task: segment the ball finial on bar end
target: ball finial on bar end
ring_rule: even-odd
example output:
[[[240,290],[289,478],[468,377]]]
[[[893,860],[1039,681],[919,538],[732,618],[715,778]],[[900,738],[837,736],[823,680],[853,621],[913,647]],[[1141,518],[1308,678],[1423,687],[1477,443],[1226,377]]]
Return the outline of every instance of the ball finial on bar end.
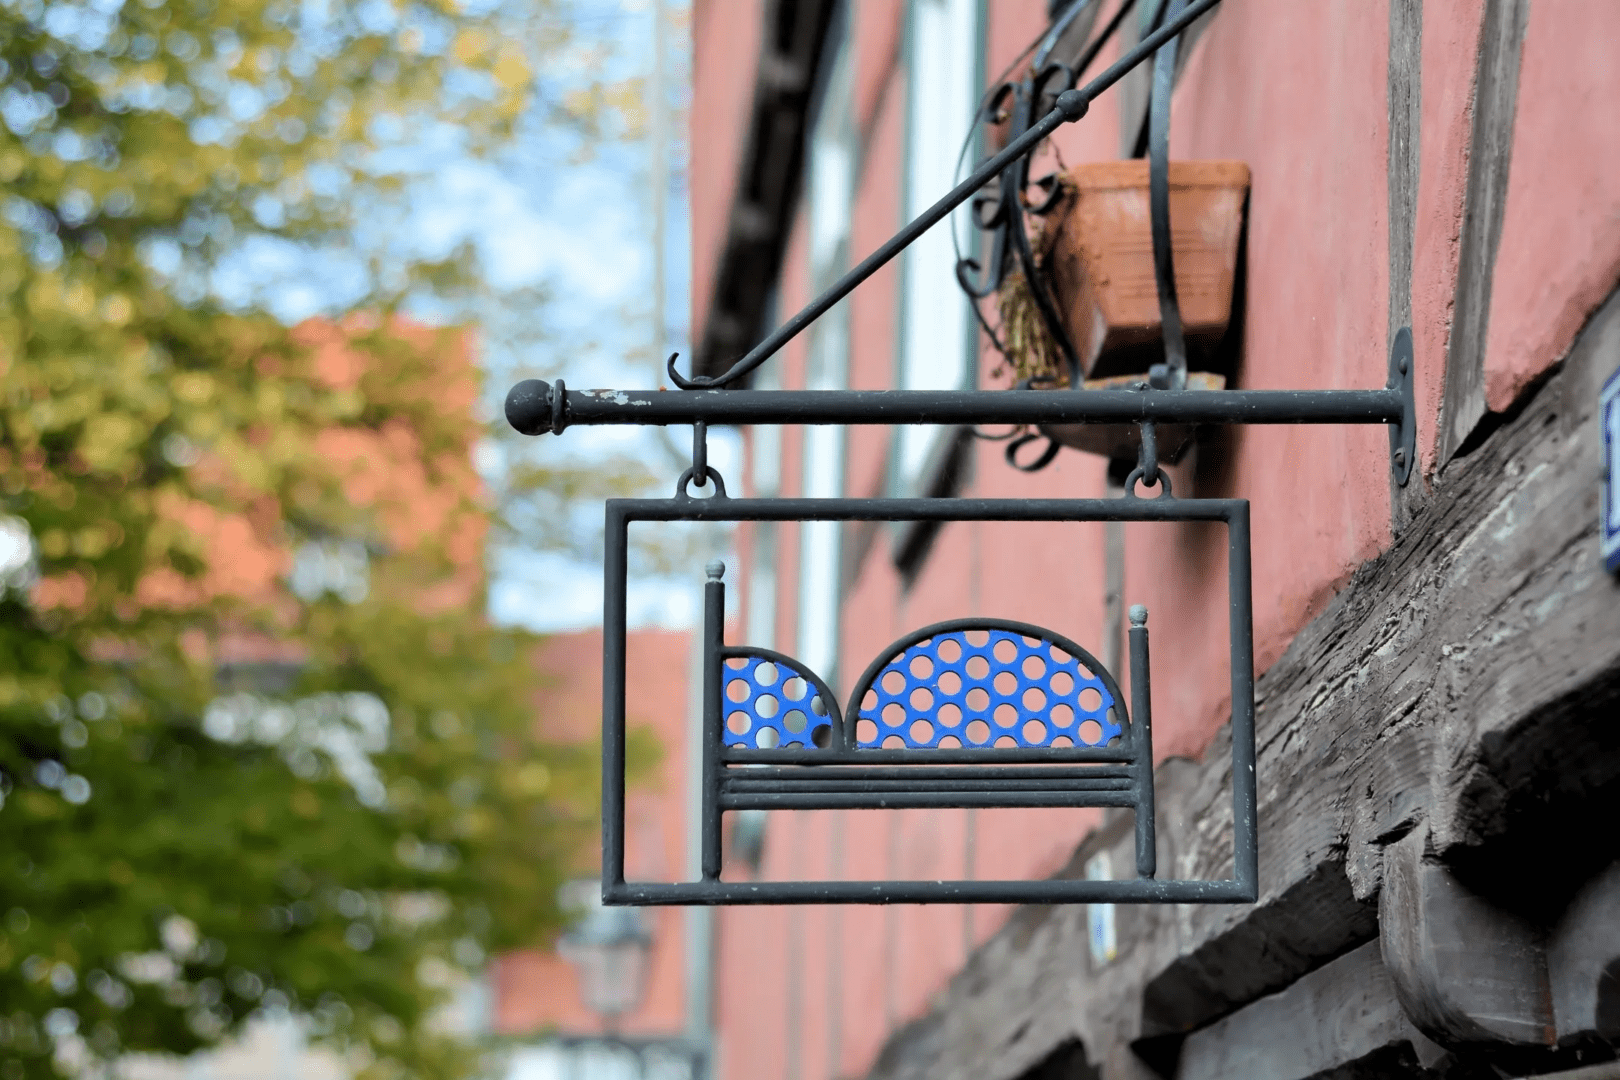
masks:
[[[505,399],[505,416],[511,426],[521,434],[538,435],[550,431],[552,424],[551,385],[544,380],[526,379],[512,387]]]
[[[1144,605],[1139,604],[1131,606],[1128,613],[1132,627],[1141,627],[1146,625],[1148,617],[1148,608]]]
[[[720,581],[725,571],[725,565],[723,561],[717,559],[710,562],[706,565],[706,574],[708,579],[712,581]]]

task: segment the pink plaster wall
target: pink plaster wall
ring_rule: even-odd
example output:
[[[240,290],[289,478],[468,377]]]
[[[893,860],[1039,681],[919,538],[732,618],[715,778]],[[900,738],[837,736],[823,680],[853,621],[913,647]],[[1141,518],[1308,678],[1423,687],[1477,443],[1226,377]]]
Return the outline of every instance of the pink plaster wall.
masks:
[[[1387,376],[1388,232],[1386,202],[1388,21],[1384,4],[1241,0],[1223,7],[1190,56],[1173,105],[1172,157],[1244,160],[1251,168],[1244,353],[1237,382],[1248,388],[1369,388],[1383,385]],[[1375,555],[1389,535],[1388,445],[1386,432],[1375,427],[1255,427],[1232,430],[1227,462],[1214,488],[1252,500],[1256,669],[1261,673],[1280,656],[1293,634],[1320,611],[1356,565]],[[1195,657],[1203,679],[1178,679],[1162,693],[1155,683],[1155,744],[1166,754],[1198,754],[1226,717],[1225,636],[1213,605],[1204,617],[1159,624],[1154,654]],[[1166,529],[1129,526],[1132,561],[1127,567],[1127,601],[1164,606],[1193,587],[1212,605],[1217,601],[1211,578],[1219,565],[1213,532],[1198,526]]]
[[[717,909],[716,987],[717,1075],[727,1080],[790,1075],[788,1060],[801,1061],[805,1025],[797,1018],[804,1012],[804,979],[784,977],[788,971],[802,971],[805,949],[802,908],[741,907]],[[817,872],[805,862],[812,848],[784,833],[782,815],[777,815],[769,828],[760,877],[782,879]],[[788,240],[781,283],[783,307],[803,302],[808,286],[805,221],[801,213]],[[781,455],[781,495],[790,496],[802,491],[803,464],[802,431],[784,428]],[[780,596],[797,597],[798,531],[788,526],[779,529],[776,568]],[[784,389],[804,386],[805,339],[791,342],[772,362],[780,365]],[[775,636],[779,647],[795,640],[796,616],[790,602],[777,606]],[[732,860],[724,872],[728,880],[746,876],[746,870]],[[752,552],[752,535],[745,527],[741,546]],[[790,824],[803,833],[808,815],[796,815],[801,819]],[[746,581],[746,574],[738,574],[732,581]]]
[[[1390,285],[1388,158],[1388,0],[1227,0],[1192,49],[1174,101],[1174,157],[1243,159],[1252,169],[1243,350],[1236,385],[1253,388],[1373,388],[1386,381]],[[1533,5],[1524,51],[1513,165],[1491,314],[1487,379],[1492,409],[1500,407],[1563,353],[1587,312],[1620,278],[1620,186],[1620,140],[1603,104],[1620,96],[1606,45],[1619,36],[1620,7],[1597,0]],[[1008,913],[994,908],[855,908],[798,910],[740,909],[720,913],[720,1075],[817,1079],[864,1074],[892,1032],[915,1017]],[[1172,473],[1177,493],[1251,499],[1257,674],[1268,668],[1357,568],[1387,545],[1392,534],[1387,439],[1382,428],[1251,428],[1209,442]],[[974,613],[1026,619],[1057,629],[1104,653],[1104,527],[953,523],[942,528],[915,582],[895,573],[889,530],[846,532],[846,547],[867,546],[842,609],[844,682],[899,634],[933,620]],[[1052,874],[1102,817],[1096,810],[774,814],[768,827],[762,877],[1025,877]],[[1429,0],[1424,5],[1418,162],[1411,286],[1424,487],[1431,486],[1437,418],[1452,318],[1483,0]],[[1149,605],[1155,663],[1155,737],[1158,756],[1201,756],[1229,717],[1224,536],[1213,526],[1127,526],[1125,602]],[[899,225],[905,101],[898,0],[856,4],[856,110],[866,143],[854,214],[853,256],[870,251]],[[1104,496],[1102,460],[1068,451],[1034,477],[1009,470],[996,443],[976,444],[964,494],[1004,496]],[[851,298],[851,385],[865,389],[894,385],[896,274],[891,266]],[[997,0],[988,5],[987,70],[994,76],[1045,23],[1045,0]],[[1121,129],[1117,97],[1104,96],[1083,123],[1062,130],[1046,162],[1114,159]],[[892,431],[872,426],[848,431],[845,486],[852,496],[883,492]],[[788,527],[778,548],[777,647],[793,652],[798,538]],[[785,258],[783,316],[808,301],[802,215]],[[799,490],[803,439],[791,429],[784,440],[784,493]],[[802,385],[803,350],[794,345],[782,357],[785,386]],[[1006,385],[986,354],[984,385]]]
[[[1620,7],[1609,0],[1560,0],[1531,5],[1522,55],[1507,202],[1495,270],[1485,364],[1487,408],[1499,412],[1509,408],[1526,386],[1565,354],[1584,321],[1620,279],[1620,151],[1614,103],[1620,99],[1620,63],[1616,62],[1615,45],[1620,39]]]
[[[1116,95],[1108,95],[1106,101],[1100,100],[1081,122],[1065,126],[1049,141],[1055,152],[1050,164],[1108,160],[1117,157],[1121,136],[1121,117]],[[1006,21],[1016,24],[998,32],[997,25],[1003,21],[999,18],[992,21],[991,56],[1008,58],[989,65],[991,71],[1000,71],[1046,23],[1042,5],[1024,0],[1016,6],[1018,17]],[[1122,49],[1117,38],[1105,46],[1088,71],[1079,74],[1082,85],[1099,74],[1120,57]],[[1123,0],[1104,0],[1094,22],[1094,31],[1103,26],[1114,16]],[[1040,175],[1040,170],[1032,170],[1033,175]],[[997,37],[1005,37],[1004,43]]]
[[[690,206],[692,263],[690,340],[701,342],[714,287],[714,273],[723,247],[745,138],[763,32],[763,5],[755,0],[694,0],[692,18],[693,48],[693,75],[689,138]]]
[[[903,82],[895,78],[900,66],[905,9],[904,0],[865,0],[852,6],[852,35],[860,44],[854,76],[853,110],[857,126],[869,138],[880,108],[892,94],[903,93]]]
[[[632,631],[626,639],[627,668],[635,673],[627,703],[628,726],[651,730],[664,754],[653,774],[639,779],[627,794],[627,876],[671,881],[682,876],[685,845],[685,760],[690,639],[686,632]],[[495,1031],[508,1035],[601,1033],[601,1022],[583,1007],[573,968],[551,950],[525,950],[497,957],[491,963]],[[539,648],[535,664],[548,682],[536,699],[537,724],[545,738],[565,742],[598,740],[601,720],[602,634],[595,630],[551,636]],[[645,994],[641,1006],[620,1020],[619,1033],[632,1036],[681,1035],[685,1026],[684,967],[684,920],[678,908],[656,908],[645,911],[653,941]],[[580,853],[580,877],[595,877],[601,861],[595,847]]]

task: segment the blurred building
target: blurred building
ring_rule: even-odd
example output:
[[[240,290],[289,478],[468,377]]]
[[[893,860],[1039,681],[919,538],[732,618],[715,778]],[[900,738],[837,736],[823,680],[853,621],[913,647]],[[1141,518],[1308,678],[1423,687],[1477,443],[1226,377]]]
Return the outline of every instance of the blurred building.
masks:
[[[1210,434],[1172,471],[1175,493],[1252,499],[1261,848],[1259,904],[1216,908],[735,908],[718,913],[716,1075],[733,1080],[1084,1078],[1530,1075],[1613,1058],[1620,1036],[1620,842],[1605,828],[1620,804],[1620,592],[1598,555],[1599,389],[1620,364],[1620,132],[1607,105],[1620,95],[1620,6],[1598,0],[1227,0],[1185,34],[1171,107],[1172,159],[1243,161],[1252,174],[1232,329],[1212,361],[1236,388],[1380,388],[1401,329],[1415,340],[1419,460],[1410,485],[1393,487],[1384,430],[1251,427]],[[716,375],[954,184],[997,136],[973,133],[976,107],[999,78],[1023,78],[1031,51],[1071,6],[1060,0],[696,0],[692,156],[694,369]],[[843,692],[889,641],[935,620],[983,614],[1050,625],[1116,665],[1126,604],[1152,612],[1161,866],[1180,876],[1220,876],[1229,720],[1224,550],[1198,525],[1034,527],[984,522],[930,528],[767,524],[740,531],[741,641],[793,654]],[[1128,816],[1083,811],[774,812],[727,861],[727,878],[1003,878],[1127,872]],[[958,285],[950,233],[939,226],[756,372],[756,389],[1009,386]],[[1000,444],[947,427],[752,429],[745,475],[726,479],[755,495],[1115,496],[1109,460],[1066,448],[1035,474],[1009,469]],[[1140,68],[1054,137],[1035,173],[1144,154],[1149,82]],[[1117,17],[1120,30],[1084,74],[1093,77],[1152,25],[1161,3],[1086,0],[1049,56],[1068,65]]]
[[[638,920],[647,946],[635,972],[609,974],[626,985],[605,988],[628,996],[629,1007],[616,1017],[592,1010],[593,988],[582,984],[581,964],[565,956],[566,947],[509,953],[492,959],[488,974],[492,1006],[490,1032],[514,1044],[508,1080],[641,1080],[641,1076],[696,1080],[692,1062],[706,1032],[694,1029],[690,1006],[695,979],[699,997],[709,976],[702,916],[671,907],[638,911],[612,910]],[[635,876],[663,880],[683,875],[688,845],[690,675],[693,659],[690,633],[641,629],[628,634],[626,661],[635,678],[628,706],[628,728],[658,753],[654,764],[635,778],[626,796],[627,865]],[[545,684],[536,701],[536,713],[543,738],[563,742],[588,742],[600,737],[603,634],[596,630],[549,636],[536,659]],[[592,918],[589,901],[598,894],[599,850],[581,851],[577,899],[583,902],[582,920]]]
[[[169,496],[163,510],[207,550],[209,569],[203,577],[192,581],[165,567],[150,572],[136,585],[135,600],[144,605],[184,604],[219,595],[270,608],[283,607],[287,589],[304,602],[329,594],[355,604],[380,589],[428,612],[479,602],[485,585],[484,542],[490,526],[487,492],[471,461],[481,430],[474,411],[478,389],[474,334],[465,327],[435,328],[396,319],[384,324],[367,316],[352,316],[342,322],[312,318],[293,329],[294,342],[310,351],[314,376],[330,391],[384,395],[394,404],[427,408],[451,435],[425,450],[426,434],[399,420],[380,430],[336,425],[316,436],[314,450],[330,463],[354,514],[352,536],[297,539],[289,535],[280,507],[266,501],[251,513],[228,515],[202,503]],[[222,684],[231,689],[280,691],[300,662],[298,650],[263,633],[225,633],[216,648]],[[187,446],[164,446],[192,469],[220,472],[224,466]],[[391,556],[386,574],[379,568],[380,555]]]

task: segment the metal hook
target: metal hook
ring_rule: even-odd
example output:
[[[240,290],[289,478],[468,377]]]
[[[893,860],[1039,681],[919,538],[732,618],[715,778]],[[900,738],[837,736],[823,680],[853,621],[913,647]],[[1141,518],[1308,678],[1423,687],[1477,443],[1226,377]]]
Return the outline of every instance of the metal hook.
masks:
[[[1136,471],[1146,486],[1154,486],[1160,478],[1161,474],[1158,461],[1155,424],[1150,421],[1143,421],[1140,425],[1140,441],[1138,469]]]
[[[675,365],[679,355],[678,352],[672,352],[668,358],[666,365],[666,372],[671,382],[675,384],[679,389],[688,390],[707,388],[714,385],[714,381],[708,377],[698,376],[688,379],[678,372]]]

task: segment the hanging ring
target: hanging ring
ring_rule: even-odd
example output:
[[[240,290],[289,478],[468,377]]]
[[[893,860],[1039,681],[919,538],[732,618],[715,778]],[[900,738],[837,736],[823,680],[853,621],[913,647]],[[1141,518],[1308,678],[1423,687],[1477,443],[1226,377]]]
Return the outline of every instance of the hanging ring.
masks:
[[[680,476],[677,481],[676,498],[703,501],[708,500],[698,500],[687,489],[689,483],[694,479],[694,472],[693,468],[687,468]],[[720,499],[728,498],[723,479],[718,471],[712,467],[705,466],[705,472],[706,480],[714,482],[716,492],[709,498]],[[704,484],[698,486],[708,486]]]
[[[1123,486],[1125,496],[1131,498],[1140,498],[1135,491],[1135,485],[1140,481],[1144,481],[1144,470],[1139,466],[1130,472],[1126,478]],[[1162,469],[1158,471],[1157,484],[1162,490],[1162,494],[1154,498],[1173,498],[1173,494],[1169,474]],[[1150,482],[1147,486],[1156,486]]]
[[[1024,433],[1022,425],[1015,425],[1005,432],[997,434],[990,434],[974,426],[967,428],[971,437],[977,440],[991,442],[1004,442],[1015,438]]]

